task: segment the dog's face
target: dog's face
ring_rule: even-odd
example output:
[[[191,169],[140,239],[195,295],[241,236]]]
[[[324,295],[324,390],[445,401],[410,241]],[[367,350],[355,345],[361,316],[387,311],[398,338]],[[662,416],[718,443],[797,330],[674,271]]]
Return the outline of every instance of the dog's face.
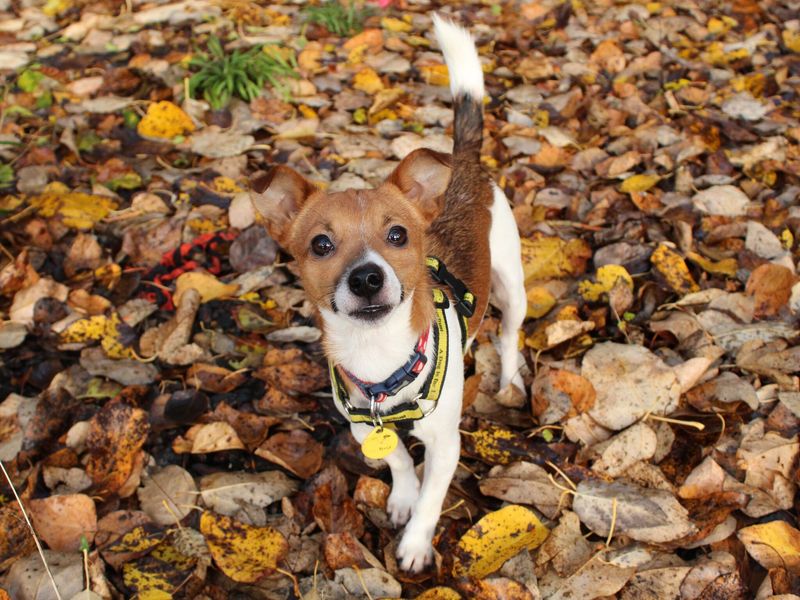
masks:
[[[365,325],[381,322],[419,289],[427,290],[426,247],[426,230],[432,219],[438,214],[441,197],[449,181],[450,171],[448,157],[428,150],[414,152],[402,162],[388,180],[376,189],[347,191],[329,194],[317,189],[297,173],[286,167],[278,167],[253,182],[253,199],[258,211],[264,218],[271,234],[298,261],[303,285],[309,298],[319,311],[333,313],[356,324]]]

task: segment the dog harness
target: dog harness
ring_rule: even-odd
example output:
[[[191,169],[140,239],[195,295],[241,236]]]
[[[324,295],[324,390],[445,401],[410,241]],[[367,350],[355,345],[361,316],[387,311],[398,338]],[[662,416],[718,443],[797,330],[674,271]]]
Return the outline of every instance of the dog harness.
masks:
[[[448,297],[441,288],[434,288],[432,292],[435,308],[434,322],[420,337],[409,359],[386,379],[380,382],[365,382],[329,360],[329,369],[334,401],[341,406],[351,422],[372,424],[377,427],[387,423],[401,424],[421,419],[435,410],[441,391],[447,369],[449,342],[449,331],[445,311],[451,305]],[[425,262],[435,282],[449,288],[453,296],[453,302],[458,315],[462,338],[462,351],[466,350],[468,320],[475,312],[475,298],[463,282],[449,272],[442,261],[434,257],[428,257]],[[433,366],[417,398],[400,404],[387,412],[381,412],[378,405],[388,397],[395,395],[414,381],[422,371],[428,360],[425,354],[432,332],[434,345]],[[370,402],[370,408],[357,408],[350,403],[349,396],[342,374],[348,378]],[[433,405],[426,413],[419,405],[419,400],[431,401]]]

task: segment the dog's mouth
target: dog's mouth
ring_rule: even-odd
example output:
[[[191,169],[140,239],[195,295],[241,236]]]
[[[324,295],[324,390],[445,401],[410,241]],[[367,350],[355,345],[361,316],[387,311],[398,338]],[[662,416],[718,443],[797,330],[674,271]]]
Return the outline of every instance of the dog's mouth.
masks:
[[[386,315],[392,310],[392,306],[385,304],[371,304],[351,312],[350,315],[358,319],[366,321],[375,321],[380,319]]]

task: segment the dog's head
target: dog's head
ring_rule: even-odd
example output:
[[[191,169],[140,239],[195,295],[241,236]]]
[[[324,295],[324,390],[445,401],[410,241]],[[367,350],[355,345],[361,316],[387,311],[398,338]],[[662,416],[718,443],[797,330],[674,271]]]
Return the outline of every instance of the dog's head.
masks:
[[[254,179],[252,197],[257,210],[263,218],[271,235],[298,261],[303,285],[309,298],[322,314],[330,312],[355,324],[364,325],[381,322],[417,292],[428,292],[428,278],[425,262],[427,249],[426,231],[431,221],[439,214],[443,195],[451,176],[450,156],[422,148],[408,155],[384,183],[375,189],[325,193],[288,167],[280,166]]]

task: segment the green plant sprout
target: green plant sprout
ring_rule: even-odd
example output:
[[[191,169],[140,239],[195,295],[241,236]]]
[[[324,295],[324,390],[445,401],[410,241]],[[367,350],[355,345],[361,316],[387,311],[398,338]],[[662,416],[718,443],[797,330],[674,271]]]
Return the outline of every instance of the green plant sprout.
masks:
[[[225,109],[234,95],[249,103],[258,96],[267,82],[284,96],[288,94],[288,88],[281,82],[280,77],[298,77],[296,72],[297,66],[294,57],[286,58],[273,46],[258,46],[243,52],[238,50],[226,54],[218,38],[212,36],[208,42],[208,54],[201,53],[193,57],[188,63],[190,68],[199,70],[189,78],[189,95],[194,98],[200,93],[213,110]]]
[[[335,35],[342,37],[361,31],[365,20],[375,12],[371,7],[357,5],[355,1],[351,0],[344,6],[337,0],[327,0],[316,6],[307,6],[302,11],[304,18],[307,22],[318,24],[323,26]]]

